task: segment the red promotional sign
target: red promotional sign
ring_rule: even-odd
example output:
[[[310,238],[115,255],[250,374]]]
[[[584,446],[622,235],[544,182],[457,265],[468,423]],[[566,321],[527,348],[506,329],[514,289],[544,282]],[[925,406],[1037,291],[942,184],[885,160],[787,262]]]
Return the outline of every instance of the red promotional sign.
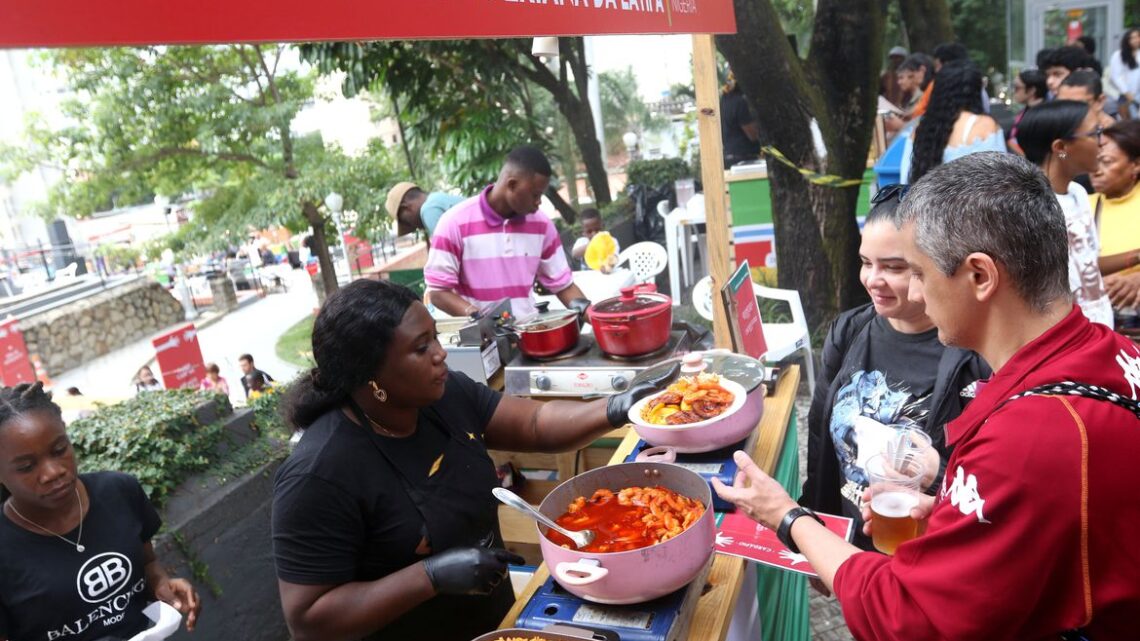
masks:
[[[35,371],[29,359],[28,351],[22,333],[17,327],[17,320],[11,319],[0,323],[0,380],[4,386],[12,386],[22,383],[31,383],[36,381]]]
[[[722,289],[729,315],[730,332],[735,351],[759,359],[763,357],[767,350],[759,308],[753,287],[749,263],[745,259]]]
[[[152,339],[165,389],[174,389],[186,387],[197,388],[205,374],[204,362],[198,341],[196,328],[191,322]]]
[[[817,576],[804,555],[792,552],[778,540],[775,532],[756,522],[740,512],[725,513],[717,531],[715,548],[717,552],[740,557],[784,570],[788,570],[811,576]],[[851,518],[819,514],[829,530],[849,541],[852,534],[853,522]]]
[[[328,0],[316,3],[305,0],[207,0],[157,3],[150,0],[5,0],[0,6],[0,47],[78,46],[334,40],[425,39],[610,34],[695,33],[734,33],[736,29],[732,0],[370,0]]]

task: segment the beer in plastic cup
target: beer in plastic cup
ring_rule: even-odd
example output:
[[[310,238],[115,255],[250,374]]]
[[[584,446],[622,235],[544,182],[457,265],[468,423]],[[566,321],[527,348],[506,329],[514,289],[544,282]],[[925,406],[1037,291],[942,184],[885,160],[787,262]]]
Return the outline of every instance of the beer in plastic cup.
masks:
[[[921,524],[910,516],[911,509],[919,505],[920,486],[924,471],[922,460],[913,453],[908,453],[893,461],[884,454],[875,455],[868,460],[866,468],[870,485],[873,520],[871,524],[871,534],[874,547],[885,554],[893,554],[900,544],[917,537],[921,532]]]

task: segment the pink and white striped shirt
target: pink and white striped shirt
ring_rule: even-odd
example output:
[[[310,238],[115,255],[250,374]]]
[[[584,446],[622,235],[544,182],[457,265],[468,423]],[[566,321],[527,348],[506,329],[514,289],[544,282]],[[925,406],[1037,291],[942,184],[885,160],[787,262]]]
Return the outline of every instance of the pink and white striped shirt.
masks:
[[[572,284],[572,274],[555,226],[547,216],[539,211],[506,220],[493,210],[487,199],[491,187],[487,186],[479,196],[473,197],[453,207],[441,218],[431,239],[431,246],[424,272],[425,282],[429,290],[451,291],[485,311],[504,298],[511,298],[512,314],[517,318],[523,318],[536,312],[532,287],[536,278],[546,289],[556,293]]]

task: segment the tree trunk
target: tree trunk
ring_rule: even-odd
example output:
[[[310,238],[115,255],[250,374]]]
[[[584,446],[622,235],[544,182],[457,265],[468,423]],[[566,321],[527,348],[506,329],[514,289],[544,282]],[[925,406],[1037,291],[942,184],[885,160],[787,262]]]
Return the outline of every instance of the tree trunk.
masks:
[[[529,45],[512,41],[514,49],[501,48],[498,53],[509,58],[521,55],[529,61],[530,65],[521,64],[522,74],[550,93],[560,112],[568,123],[586,171],[589,184],[594,193],[595,204],[600,207],[612,201],[603,152],[597,138],[592,111],[588,100],[587,83],[590,71],[585,63],[584,46],[581,38],[560,38],[559,72],[557,76],[529,51]],[[573,87],[567,69],[573,70]]]
[[[304,216],[310,224],[313,231],[312,238],[312,251],[317,256],[320,269],[320,275],[325,288],[326,296],[336,292],[339,287],[333,262],[330,254],[328,240],[325,232],[326,222],[315,203],[305,202],[302,207]]]
[[[898,0],[910,51],[931,54],[937,45],[954,41],[954,33],[947,0]]]
[[[880,0],[819,0],[809,59],[800,60],[783,34],[778,16],[769,0],[735,0],[738,34],[717,37],[718,48],[731,65],[739,85],[758,116],[762,144],[775,146],[796,165],[820,173],[858,179],[863,176],[874,118],[882,44],[883,8]],[[798,290],[813,329],[823,329],[837,313],[867,298],[857,276],[859,235],[854,213],[859,187],[835,188],[812,184],[799,173],[771,159],[768,163],[780,287]],[[818,124],[828,154],[822,158],[816,154],[810,128],[813,118]]]
[[[564,199],[553,186],[549,186],[545,193],[548,198],[567,224],[574,224],[578,218],[578,213],[571,204]]]

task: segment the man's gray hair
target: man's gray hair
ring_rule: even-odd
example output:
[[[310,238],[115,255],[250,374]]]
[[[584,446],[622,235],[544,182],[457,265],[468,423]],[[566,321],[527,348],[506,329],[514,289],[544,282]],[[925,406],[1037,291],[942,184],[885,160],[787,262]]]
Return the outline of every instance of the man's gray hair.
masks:
[[[1015,155],[997,152],[984,152],[969,155],[934,168],[906,193],[898,213],[903,222],[915,221],[917,248],[930,257],[939,270],[948,276],[954,274],[967,256],[974,252],[985,253],[1006,268],[1020,297],[1041,312],[1057,299],[1070,296],[1068,273],[1068,239],[1064,214],[1050,185],[1041,171],[1031,163]]]

